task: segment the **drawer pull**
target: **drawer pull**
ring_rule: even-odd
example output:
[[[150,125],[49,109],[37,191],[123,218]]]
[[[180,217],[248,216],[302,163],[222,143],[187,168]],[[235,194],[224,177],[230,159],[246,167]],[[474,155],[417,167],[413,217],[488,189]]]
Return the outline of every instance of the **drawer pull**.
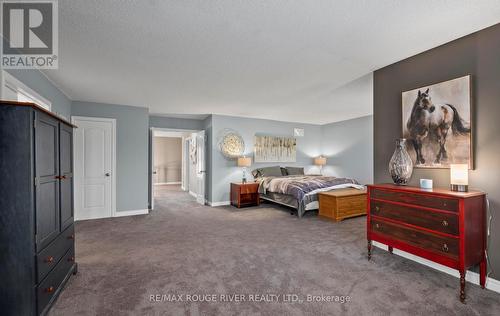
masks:
[[[69,262],[74,262],[75,261],[75,257],[73,256],[70,257],[66,260]]]
[[[54,261],[54,257],[52,256],[50,256],[48,257],[44,260],[46,263],[52,263]]]
[[[446,227],[450,224],[445,220],[442,221],[442,226],[445,227]]]
[[[54,292],[54,288],[55,287],[51,286],[47,288],[45,288],[45,292],[47,293],[51,293]]]
[[[374,211],[377,212],[381,211],[380,210],[380,207],[378,206],[376,206]]]
[[[75,238],[74,234],[72,234],[68,236],[67,239],[74,240]]]
[[[445,244],[447,243],[443,244],[442,249],[444,252],[448,252],[449,250],[449,248],[447,244]]]
[[[375,226],[378,230],[380,227],[381,226],[377,223],[376,222]]]

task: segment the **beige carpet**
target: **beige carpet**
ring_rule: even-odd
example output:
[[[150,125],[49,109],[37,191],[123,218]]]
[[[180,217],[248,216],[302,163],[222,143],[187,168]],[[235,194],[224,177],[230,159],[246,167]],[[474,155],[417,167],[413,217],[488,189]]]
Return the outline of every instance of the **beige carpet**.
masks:
[[[458,299],[458,279],[375,248],[372,261],[366,261],[365,218],[357,218],[338,223],[323,221],[310,211],[302,220],[290,215],[288,210],[269,204],[243,209],[228,207],[212,208],[196,204],[192,198],[177,187],[168,186],[157,191],[156,210],[149,215],[77,222],[76,254],[80,272],[71,279],[51,311],[50,315],[338,315],[500,315],[500,295],[467,283],[467,305],[461,304]],[[334,302],[307,302],[307,295],[329,296]],[[225,295],[235,295],[246,301],[238,302],[221,302]],[[279,295],[278,300],[268,295],[267,302],[256,302],[265,294]],[[214,296],[217,302],[196,302],[195,300]],[[162,301],[151,301],[151,295],[165,295]],[[182,301],[166,301],[175,294],[181,296]],[[341,296],[350,296],[350,302],[340,303]],[[287,298],[300,300],[295,302],[286,302],[283,297]]]

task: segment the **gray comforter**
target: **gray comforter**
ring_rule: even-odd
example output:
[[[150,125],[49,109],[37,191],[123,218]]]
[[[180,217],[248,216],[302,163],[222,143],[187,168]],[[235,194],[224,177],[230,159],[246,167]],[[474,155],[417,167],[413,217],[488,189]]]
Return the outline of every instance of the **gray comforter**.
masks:
[[[358,185],[357,181],[353,179],[327,176],[314,176],[294,176],[272,177],[264,177],[260,178],[259,192],[263,194],[270,192],[284,194],[292,196],[297,200],[298,204],[299,217],[303,214],[305,205],[318,199],[317,194],[307,194],[316,191],[321,191],[319,190],[347,184],[351,184],[354,186]]]

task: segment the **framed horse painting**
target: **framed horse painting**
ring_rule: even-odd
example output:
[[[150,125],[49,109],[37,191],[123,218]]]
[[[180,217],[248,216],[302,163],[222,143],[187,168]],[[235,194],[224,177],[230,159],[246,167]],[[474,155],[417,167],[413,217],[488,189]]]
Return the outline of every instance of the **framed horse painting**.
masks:
[[[408,139],[409,152],[416,168],[449,168],[450,164],[469,164],[469,169],[473,169],[472,144],[471,93],[471,75],[462,77],[418,88],[413,90],[402,92],[402,121],[403,137]]]

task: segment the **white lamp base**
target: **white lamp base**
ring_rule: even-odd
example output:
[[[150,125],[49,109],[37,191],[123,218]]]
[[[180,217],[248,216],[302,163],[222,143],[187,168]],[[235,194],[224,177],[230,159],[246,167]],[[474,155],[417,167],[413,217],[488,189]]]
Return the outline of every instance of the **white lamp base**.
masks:
[[[451,184],[450,186],[452,191],[461,192],[468,192],[468,185],[461,185],[455,184]]]

